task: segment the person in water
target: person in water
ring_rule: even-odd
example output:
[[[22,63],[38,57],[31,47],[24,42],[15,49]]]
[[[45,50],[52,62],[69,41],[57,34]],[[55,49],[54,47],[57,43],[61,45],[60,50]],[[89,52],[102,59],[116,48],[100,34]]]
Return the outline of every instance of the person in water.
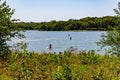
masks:
[[[72,40],[72,37],[70,35],[70,40]]]
[[[72,38],[70,34],[68,34],[69,39],[72,40]]]
[[[52,50],[52,45],[50,43],[48,49],[51,50]]]
[[[68,37],[70,37],[70,34],[68,34]]]

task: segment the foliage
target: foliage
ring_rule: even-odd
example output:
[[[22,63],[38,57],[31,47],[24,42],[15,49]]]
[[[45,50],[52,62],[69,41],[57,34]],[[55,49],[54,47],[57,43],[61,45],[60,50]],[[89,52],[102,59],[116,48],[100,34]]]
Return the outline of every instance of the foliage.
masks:
[[[56,71],[55,69],[54,72],[52,73],[53,77],[52,75],[53,79],[54,80],[62,80],[60,79],[65,80],[72,80],[72,73],[70,68],[69,65],[66,65],[62,66],[58,66]]]
[[[100,48],[102,48],[106,46],[110,47],[108,50],[108,52],[116,55],[116,56],[120,56],[120,25],[119,25],[115,27],[114,27],[113,31],[109,31],[105,34],[102,34],[102,40],[101,38],[100,42],[96,43],[102,47]],[[120,1],[118,4],[118,9],[114,9],[114,10],[118,17],[118,23],[120,20],[119,21],[120,15]]]
[[[15,51],[8,55],[7,62],[5,61],[0,60],[0,79],[6,80],[5,79],[5,78],[9,78],[13,80],[15,79],[16,80],[105,80],[119,80],[120,78],[120,58],[112,55],[103,55],[97,54],[93,51],[90,51],[82,53],[83,52],[77,53],[73,53],[71,54],[66,52],[62,53],[56,53],[58,54],[52,53],[44,53],[26,52],[28,51],[24,52]],[[28,55],[25,55],[26,54]]]
[[[16,23],[16,25],[24,29],[29,30],[36,30],[51,31],[61,31],[76,30],[112,30],[108,27],[113,27],[118,26],[118,21],[117,17],[113,16],[106,16],[104,17],[88,17],[81,19],[75,20],[77,19],[70,19],[67,21],[57,21],[53,20],[49,22],[37,22],[39,23],[33,22],[22,22]]]
[[[115,56],[120,56],[120,32],[115,30],[113,31],[108,31],[105,36],[105,34],[102,35],[102,39],[100,40],[101,41],[96,43],[102,47],[100,48],[107,47],[105,46],[111,47],[107,50],[109,54],[110,53],[117,55]]]
[[[7,45],[7,41],[10,41],[12,37],[19,37],[20,38],[24,36],[19,33],[20,29],[13,24],[14,22],[15,21],[17,21],[15,19],[13,20],[11,18],[14,12],[14,10],[13,10],[9,7],[10,6],[6,4],[6,1],[3,2],[3,4],[1,0],[0,3],[1,1],[0,6],[0,56],[3,58],[5,58],[8,54],[10,52],[10,48],[9,50],[10,46]]]

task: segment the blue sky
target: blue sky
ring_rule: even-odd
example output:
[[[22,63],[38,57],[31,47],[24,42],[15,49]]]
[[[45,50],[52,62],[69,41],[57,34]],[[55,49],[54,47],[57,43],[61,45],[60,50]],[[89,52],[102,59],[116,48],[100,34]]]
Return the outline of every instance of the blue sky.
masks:
[[[21,20],[22,21],[29,22],[33,21],[31,22],[40,22],[45,21],[58,20],[56,21],[60,20],[77,19],[79,19],[90,16],[91,17],[95,17],[112,16],[116,14],[114,13],[113,9],[118,7],[117,6],[117,5],[120,0],[5,0],[7,1],[7,5],[8,3],[12,9],[15,9],[15,14],[14,12],[13,18],[16,18]]]

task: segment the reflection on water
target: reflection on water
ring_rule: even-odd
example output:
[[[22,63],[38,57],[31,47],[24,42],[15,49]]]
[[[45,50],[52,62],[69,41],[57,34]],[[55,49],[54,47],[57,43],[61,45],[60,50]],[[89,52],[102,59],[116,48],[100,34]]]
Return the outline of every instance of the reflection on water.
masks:
[[[52,51],[55,52],[62,52],[66,50],[67,49],[72,46],[73,47],[78,49],[76,50],[92,50],[92,49],[97,51],[99,48],[96,44],[95,42],[99,41],[100,37],[101,39],[100,35],[103,33],[106,33],[103,31],[87,31],[79,32],[65,31],[61,32],[63,31],[38,31],[30,30],[32,31],[27,31],[23,34],[26,36],[26,39],[20,39],[22,40],[14,39],[13,38],[12,43],[16,43],[22,41],[26,42],[27,44],[28,42],[28,50],[30,51],[45,52],[43,51],[48,52],[49,50],[48,48],[49,44],[52,44]]]

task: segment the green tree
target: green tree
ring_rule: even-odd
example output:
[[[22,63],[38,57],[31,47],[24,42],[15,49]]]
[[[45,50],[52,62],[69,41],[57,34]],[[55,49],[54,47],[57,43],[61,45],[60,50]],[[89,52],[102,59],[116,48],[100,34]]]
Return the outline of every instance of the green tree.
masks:
[[[10,54],[10,47],[7,43],[7,41],[10,41],[12,37],[16,37],[21,38],[24,36],[18,32],[21,30],[17,28],[18,27],[13,24],[16,20],[14,19],[15,20],[11,19],[11,18],[15,10],[13,8],[13,10],[9,7],[10,6],[6,4],[6,1],[2,1],[4,2],[0,1],[0,57],[5,58],[8,54],[9,52]]]
[[[106,34],[102,34],[101,38],[102,36],[102,38],[99,43],[98,41],[97,44],[101,46],[101,48],[108,46],[111,48],[108,49],[108,53],[109,52],[116,55],[116,56],[120,57],[120,31],[119,27],[120,27],[118,24],[118,26],[113,28],[113,31],[107,31],[107,33]],[[120,1],[118,4],[118,9],[114,9],[115,13],[117,14],[118,20],[119,22],[120,20],[119,21],[120,15]]]

